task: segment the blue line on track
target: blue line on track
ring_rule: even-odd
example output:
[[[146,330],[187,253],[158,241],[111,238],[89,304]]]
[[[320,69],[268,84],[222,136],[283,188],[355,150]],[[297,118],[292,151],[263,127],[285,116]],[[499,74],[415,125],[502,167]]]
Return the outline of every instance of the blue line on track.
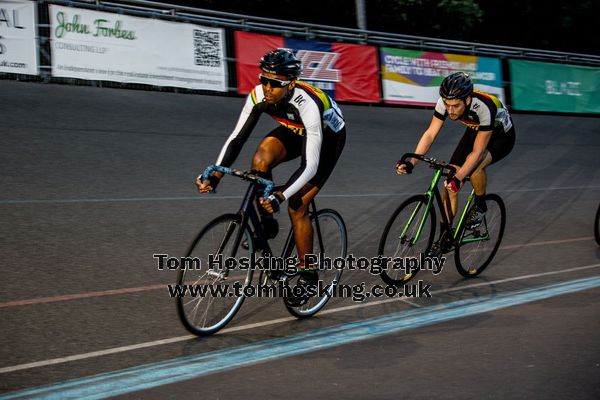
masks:
[[[469,299],[417,309],[413,309],[378,317],[315,330],[294,336],[275,339],[258,343],[155,363],[39,387],[4,394],[0,399],[34,398],[39,399],[100,399],[139,391],[209,375],[228,370],[364,340],[373,339],[380,336],[483,313],[575,292],[600,287],[600,277],[591,277],[515,292],[503,294],[488,300]]]

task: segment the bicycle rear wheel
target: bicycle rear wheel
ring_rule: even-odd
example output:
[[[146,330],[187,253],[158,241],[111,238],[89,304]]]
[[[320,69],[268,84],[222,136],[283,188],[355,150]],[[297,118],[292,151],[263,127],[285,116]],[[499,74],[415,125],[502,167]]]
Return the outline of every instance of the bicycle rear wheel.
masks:
[[[436,217],[433,205],[427,210],[428,197],[424,195],[416,195],[403,202],[390,217],[385,227],[379,243],[378,255],[391,259],[411,257],[419,258],[421,254],[426,255],[433,243],[435,235]],[[393,268],[392,263],[388,263],[388,268],[381,273],[382,280],[389,285],[400,286],[405,284],[417,274],[418,269],[407,274],[403,268]],[[419,237],[414,241],[424,217],[430,220],[424,222]]]
[[[486,194],[485,199],[487,207],[487,211],[480,226],[473,229],[468,229],[463,226],[459,227],[460,231],[458,237],[458,245],[455,250],[455,263],[458,271],[463,277],[472,278],[482,273],[491,262],[499,247],[503,237],[506,220],[506,213],[504,204],[501,198],[495,194]]]
[[[234,214],[225,214],[212,221],[203,228],[191,244],[187,252],[187,257],[199,258],[200,262],[200,269],[181,269],[178,278],[178,283],[181,288],[185,288],[184,296],[178,296],[177,301],[178,314],[184,326],[191,332],[200,336],[213,334],[224,327],[234,316],[241,306],[245,298],[242,291],[238,297],[234,291],[234,285],[244,288],[251,284],[253,268],[246,268],[238,262],[241,257],[250,257],[254,250],[254,246],[251,233],[247,225],[241,227],[241,216]],[[223,264],[209,263],[211,255],[213,260],[218,257],[222,257]],[[235,266],[224,261],[229,257],[236,262]],[[241,244],[245,239],[248,244],[248,249],[244,249]],[[236,240],[239,245],[235,246]]]
[[[321,256],[321,259],[334,259],[339,257],[345,258],[347,254],[347,232],[345,224],[340,214],[334,210],[328,209],[322,209],[317,212],[318,225],[320,230],[322,242],[320,243],[314,214],[311,217],[313,228],[313,254]],[[343,270],[342,268],[334,268],[334,266],[327,268],[320,266],[318,272],[319,280],[327,290],[320,294],[313,296],[304,304],[298,307],[293,307],[284,302],[287,309],[292,315],[300,319],[310,317],[317,313],[329,300],[333,295],[335,288],[339,284]],[[290,249],[284,253],[290,255],[295,253],[295,243],[292,239]],[[287,282],[292,288],[294,278]]]

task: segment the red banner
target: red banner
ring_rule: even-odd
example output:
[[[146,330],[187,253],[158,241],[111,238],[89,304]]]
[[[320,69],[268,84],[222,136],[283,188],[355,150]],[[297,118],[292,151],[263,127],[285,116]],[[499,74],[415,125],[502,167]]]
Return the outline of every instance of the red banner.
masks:
[[[261,56],[273,48],[286,48],[292,50],[302,62],[304,69],[301,80],[321,88],[337,101],[362,102],[381,102],[379,79],[378,54],[376,48],[372,46],[299,40],[280,37],[236,31],[235,35],[236,63],[238,89],[238,93],[247,94],[259,82],[257,77],[260,72],[258,65]]]
[[[235,43],[237,79],[238,85],[238,93],[243,94],[249,93],[258,83],[258,76],[260,72],[258,64],[261,57],[270,50],[284,47],[284,42],[282,37],[263,35],[238,31],[234,32]]]

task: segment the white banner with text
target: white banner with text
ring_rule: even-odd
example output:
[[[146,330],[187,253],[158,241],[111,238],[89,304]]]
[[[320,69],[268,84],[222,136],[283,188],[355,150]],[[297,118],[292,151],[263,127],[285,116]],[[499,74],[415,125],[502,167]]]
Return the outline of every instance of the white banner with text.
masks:
[[[38,64],[36,35],[36,2],[24,0],[0,0],[0,72],[33,75],[38,75]]]
[[[178,23],[68,7],[50,5],[52,65],[52,75],[59,77],[69,77],[90,80],[101,80],[217,91],[227,91],[227,67],[224,59],[225,49],[225,33],[223,29],[206,27],[184,23]]]

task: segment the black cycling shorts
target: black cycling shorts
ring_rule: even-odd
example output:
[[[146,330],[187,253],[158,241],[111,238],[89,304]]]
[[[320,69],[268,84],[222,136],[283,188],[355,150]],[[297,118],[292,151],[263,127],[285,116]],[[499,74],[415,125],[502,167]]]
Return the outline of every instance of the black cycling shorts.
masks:
[[[515,131],[514,125],[505,133],[503,126],[496,127],[492,132],[492,136],[487,146],[487,150],[490,152],[492,159],[491,165],[505,157],[512,151],[515,141]],[[450,164],[461,166],[465,163],[467,156],[473,151],[473,147],[478,131],[473,129],[467,128],[464,134],[456,148],[450,160]]]
[[[331,174],[341,154],[345,144],[346,136],[346,132],[345,127],[340,131],[336,133],[326,127],[323,132],[323,138],[318,166],[316,174],[308,183],[321,189]],[[303,150],[306,139],[283,126],[279,126],[266,135],[266,137],[274,137],[283,143],[287,153],[284,162],[303,156]],[[287,187],[300,176],[304,169],[306,160],[302,159],[300,168],[291,176],[286,185]]]

